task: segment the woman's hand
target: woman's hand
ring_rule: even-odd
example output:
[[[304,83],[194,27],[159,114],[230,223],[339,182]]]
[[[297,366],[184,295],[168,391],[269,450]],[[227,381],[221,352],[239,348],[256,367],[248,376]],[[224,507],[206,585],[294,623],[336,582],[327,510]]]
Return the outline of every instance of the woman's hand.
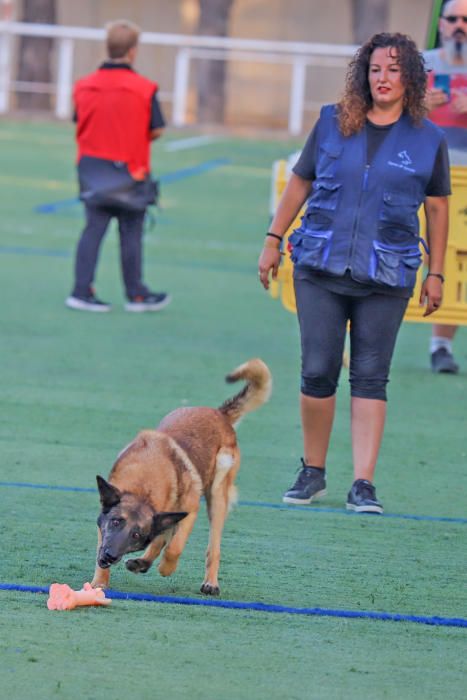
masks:
[[[433,276],[427,276],[422,285],[420,297],[420,305],[422,306],[426,304],[426,308],[423,316],[425,317],[438,310],[442,303],[443,290],[442,287],[443,284],[440,278]]]
[[[312,182],[301,177],[292,172],[280,200],[275,214],[270,226],[269,232],[275,234],[271,237],[267,236],[258,263],[258,273],[260,281],[265,289],[269,289],[269,274],[272,270],[272,279],[276,279],[282,253],[279,249],[280,241],[277,237],[283,238],[294,221],[307,198],[311,190]]]
[[[272,278],[276,280],[281,257],[281,252],[278,247],[270,247],[265,245],[260,255],[258,263],[258,274],[260,282],[266,290],[269,289],[269,274],[272,270]]]
[[[420,295],[420,305],[426,304],[424,316],[428,316],[434,312],[441,306],[443,293],[442,285],[444,281],[436,274],[441,274],[444,268],[444,263],[448,233],[448,198],[430,196],[425,199],[424,207],[427,225],[427,239],[429,250],[429,265],[430,273],[423,282]]]

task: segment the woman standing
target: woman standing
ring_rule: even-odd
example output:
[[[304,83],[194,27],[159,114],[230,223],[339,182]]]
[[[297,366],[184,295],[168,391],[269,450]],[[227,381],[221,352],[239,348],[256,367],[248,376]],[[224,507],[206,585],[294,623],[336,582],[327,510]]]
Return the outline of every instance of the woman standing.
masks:
[[[422,286],[420,302],[426,304],[425,315],[433,313],[441,305],[444,261],[448,229],[449,161],[442,131],[424,118],[426,81],[425,63],[414,42],[405,35],[384,33],[376,35],[357,52],[349,67],[344,96],[338,104],[324,107],[295,167],[276,211],[259,260],[259,278],[267,290],[270,271],[275,278],[280,260],[280,242],[307,199],[307,207],[300,226],[290,237],[302,353],[300,402],[304,447],[304,454],[298,478],[282,499],[287,503],[306,504],[326,493],[325,466],[335,410],[335,399],[347,326],[350,321],[350,344],[351,426],[354,480],[347,498],[347,508],[359,512],[383,513],[373,482],[386,416],[386,386],[397,334],[415,283],[417,270],[422,261],[419,245],[417,208],[423,203],[426,215],[429,252],[429,271]]]

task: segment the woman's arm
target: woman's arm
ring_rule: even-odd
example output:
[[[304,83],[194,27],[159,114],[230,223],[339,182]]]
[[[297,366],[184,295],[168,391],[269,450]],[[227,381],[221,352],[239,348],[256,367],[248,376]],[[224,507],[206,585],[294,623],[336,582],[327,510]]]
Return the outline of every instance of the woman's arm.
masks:
[[[283,236],[293,222],[310,193],[312,182],[292,173],[290,178],[283,193],[269,230],[273,233]]]
[[[445,253],[447,245],[448,231],[448,197],[427,197],[424,204],[427,226],[427,239],[429,250],[429,273],[422,285],[419,304],[423,305],[426,301],[426,308],[424,316],[428,316],[441,306],[442,298],[442,279],[433,275],[443,274]]]
[[[308,197],[312,186],[312,182],[292,173],[280,200],[277,210],[270,226],[269,231],[283,238],[283,237],[291,225]],[[272,276],[274,280],[277,276],[280,260],[280,241],[272,237],[267,237],[259,259],[258,266],[260,281],[265,289],[269,289],[269,273],[272,269]]]

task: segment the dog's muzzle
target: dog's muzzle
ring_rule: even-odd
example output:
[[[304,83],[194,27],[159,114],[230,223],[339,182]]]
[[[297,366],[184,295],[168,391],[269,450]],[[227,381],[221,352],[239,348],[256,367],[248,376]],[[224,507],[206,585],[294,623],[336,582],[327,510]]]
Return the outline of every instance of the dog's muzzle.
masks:
[[[113,556],[109,550],[105,549],[100,555],[98,559],[98,563],[100,568],[108,568],[112,565],[119,561],[120,557]]]

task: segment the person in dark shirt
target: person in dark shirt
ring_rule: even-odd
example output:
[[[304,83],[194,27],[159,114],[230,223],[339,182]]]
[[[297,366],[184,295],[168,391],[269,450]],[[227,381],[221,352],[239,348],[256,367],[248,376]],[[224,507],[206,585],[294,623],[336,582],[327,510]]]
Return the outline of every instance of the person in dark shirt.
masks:
[[[108,25],[106,39],[108,58],[95,72],[77,81],[74,90],[74,102],[78,153],[77,164],[81,199],[85,205],[86,223],[76,250],[74,288],[65,303],[69,308],[94,312],[109,311],[111,307],[96,296],[93,285],[100,248],[111,219],[116,217],[119,229],[122,274],[127,300],[125,309],[133,312],[156,311],[166,306],[171,300],[167,292],[153,292],[144,283],[142,277],[142,244],[144,220],[147,206],[157,200],[157,183],[150,176],[150,143],[162,135],[165,124],[157,96],[158,85],[133,70],[140,32],[137,26],[122,19]]]
[[[467,0],[449,0],[442,7],[439,23],[440,47],[425,52],[424,56],[429,73],[429,83],[427,93],[428,118],[440,126],[445,133],[450,153],[451,165],[465,165],[467,153]],[[432,328],[432,334],[430,342],[430,362],[433,373],[457,374],[460,368],[453,355],[453,345],[458,326],[450,324],[435,324]]]
[[[338,105],[325,106],[290,177],[267,234],[258,265],[260,282],[267,290],[271,271],[274,279],[279,267],[281,241],[307,199],[307,207],[300,226],[290,237],[302,354],[300,401],[304,450],[299,476],[283,498],[286,503],[307,504],[326,493],[325,466],[335,410],[336,394],[348,322],[350,326],[351,425],[354,480],[345,505],[355,512],[383,513],[373,481],[386,418],[386,386],[395,342],[422,259],[419,244],[417,210],[424,203],[429,249],[429,271],[422,285],[420,303],[426,304],[425,316],[437,311],[442,301],[443,270],[448,228],[449,163],[446,143],[440,129],[424,118],[426,77],[423,59],[412,39],[404,35],[383,33],[375,36],[360,49],[348,68],[344,97]]]

